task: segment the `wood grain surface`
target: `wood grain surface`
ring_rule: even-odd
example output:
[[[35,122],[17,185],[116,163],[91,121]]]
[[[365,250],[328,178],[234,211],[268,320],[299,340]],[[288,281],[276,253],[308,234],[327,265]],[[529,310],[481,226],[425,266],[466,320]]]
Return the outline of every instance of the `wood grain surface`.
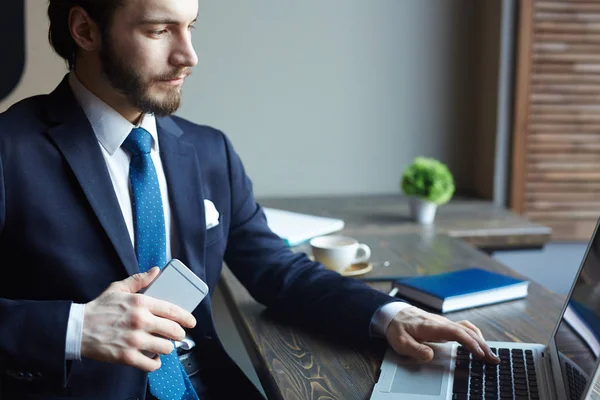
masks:
[[[446,204],[439,207],[436,214],[435,224],[429,227],[414,223],[410,218],[408,199],[401,195],[371,195],[367,196],[348,196],[313,198],[267,198],[259,199],[259,203],[265,207],[278,208],[307,214],[339,218],[345,220],[345,227],[341,234],[354,235],[367,235],[386,236],[407,233],[419,233],[425,230],[432,230],[437,233],[459,238],[479,248],[489,250],[543,247],[550,239],[552,230],[546,226],[529,221],[525,218],[496,205],[488,201],[456,197]]]
[[[224,269],[221,284],[224,295],[269,399],[338,399],[343,400],[368,399],[374,386],[385,349],[383,343],[379,342],[367,347],[361,347],[341,342],[334,337],[327,337],[279,322],[271,317],[265,307],[254,300],[228,269]],[[476,266],[518,277],[516,273],[461,240],[430,231],[430,232],[377,235],[373,234],[356,235],[357,239],[372,246],[372,261],[390,260],[390,267],[380,267],[387,273],[402,275],[423,275]],[[449,319],[457,321],[467,319],[480,327],[487,340],[515,341],[547,343],[562,307],[563,298],[532,282],[527,299],[482,307],[446,315]],[[369,282],[375,289],[389,291],[392,284],[388,282]],[[304,251],[301,246],[295,251]]]

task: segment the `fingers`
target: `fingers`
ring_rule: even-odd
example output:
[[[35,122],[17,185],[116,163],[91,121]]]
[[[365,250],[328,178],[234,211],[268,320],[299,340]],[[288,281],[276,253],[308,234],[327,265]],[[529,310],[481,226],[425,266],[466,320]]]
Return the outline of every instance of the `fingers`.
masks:
[[[466,328],[465,330],[473,339],[477,341],[484,354],[482,358],[485,362],[496,364],[500,362],[500,359],[492,352],[490,348],[480,334],[477,333],[473,330]]]
[[[124,340],[127,346],[125,351],[132,350],[136,350],[140,351],[145,350],[151,353],[168,354],[172,352],[174,348],[174,343],[167,339],[150,334],[146,332],[139,332],[135,331],[129,333],[124,336]]]
[[[160,368],[161,364],[160,358],[157,356],[153,358],[150,358],[146,356],[139,351],[134,349],[129,349],[122,352],[122,354],[115,360],[119,363],[132,366],[140,369],[146,372],[151,372],[156,370]]]
[[[499,359],[491,350],[487,344],[480,329],[470,322],[466,320],[457,322],[457,324],[461,325],[467,329],[467,333],[471,334],[474,339],[477,340],[481,348],[485,354],[485,361],[492,363],[498,363]]]
[[[413,336],[422,341],[437,341],[450,340],[457,341],[468,349],[476,358],[481,359],[491,363],[497,363],[498,360],[489,347],[477,332],[464,326],[463,324],[454,323],[446,319],[444,324],[436,322],[426,323],[422,323],[415,327]]]
[[[187,320],[187,312],[177,306],[170,303],[139,294],[129,295],[129,303],[134,307],[126,318],[126,327],[131,333],[141,332],[154,334],[165,338],[179,341],[184,339],[186,333],[178,321]],[[135,342],[129,344],[139,347]],[[190,315],[194,322],[196,320]],[[167,318],[162,317],[167,315]]]
[[[449,321],[445,324],[423,324],[415,328],[415,335],[419,340],[430,341],[434,341],[449,340],[456,341],[468,348],[470,352],[474,354],[478,357],[482,357],[485,355],[477,340],[467,332],[467,329],[455,323]]]
[[[427,346],[420,344],[424,342],[433,342],[456,341],[466,347],[476,358],[483,359],[487,362],[498,364],[499,360],[486,343],[480,330],[473,324],[468,321],[453,322],[441,316],[429,313],[417,308],[406,308],[398,313],[388,327],[386,334],[388,341],[396,351],[402,354],[407,354],[407,350],[423,356],[429,351],[424,348],[429,348],[433,357],[433,350]],[[424,359],[422,356],[417,358]]]
[[[484,352],[483,347],[487,346],[474,332],[467,329],[457,324],[454,324],[451,330],[455,336],[454,340],[455,340],[463,345],[468,348],[470,352],[474,354],[476,358],[481,358],[485,357],[486,353]]]
[[[193,328],[197,322],[192,315],[176,305],[137,293],[153,281],[159,273],[159,268],[154,268],[145,273],[133,275],[124,280],[112,283],[100,296],[88,303],[85,308],[81,342],[81,355],[99,361],[129,365],[149,373],[161,367],[160,357],[151,358],[144,354],[170,354],[173,350],[173,343],[169,340],[184,340],[185,332],[181,325]]]
[[[457,322],[457,323],[477,333],[481,338],[481,339],[485,340],[482,333],[480,329],[470,322],[466,320],[465,320]]]
[[[148,332],[156,335],[175,340],[180,341],[184,339],[186,334],[183,328],[177,323],[173,321],[163,318],[159,317],[155,317],[152,319],[153,323],[148,327]]]
[[[468,321],[461,321],[455,324],[459,330],[458,334],[463,339],[454,339],[462,344],[470,350],[476,358],[481,359],[488,363],[497,364],[500,360],[491,350],[485,341],[481,332],[477,327]],[[469,336],[470,340],[466,338],[465,334]]]
[[[130,293],[137,293],[142,289],[148,286],[156,277],[159,274],[160,270],[158,267],[153,267],[153,268],[143,273],[135,274],[129,277],[124,280],[116,282],[112,285],[117,290]]]
[[[144,296],[148,309],[153,315],[167,319],[176,322],[180,325],[187,328],[192,328],[196,326],[196,321],[193,315],[174,304],[161,300],[156,299],[149,296]]]
[[[434,358],[434,353],[432,349],[428,346],[417,341],[408,333],[404,332],[401,336],[396,337],[395,339],[390,341],[390,344],[395,351],[399,354],[409,356],[422,361],[430,361]]]
[[[162,338],[149,334],[146,335],[144,346],[140,349],[156,354],[162,354],[164,355],[169,354],[175,349],[174,343],[169,340]]]

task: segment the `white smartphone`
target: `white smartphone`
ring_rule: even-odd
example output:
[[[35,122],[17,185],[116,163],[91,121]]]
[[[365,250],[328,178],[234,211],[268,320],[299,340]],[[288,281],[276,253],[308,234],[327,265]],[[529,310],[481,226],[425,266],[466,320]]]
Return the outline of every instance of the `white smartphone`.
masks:
[[[139,292],[152,297],[172,303],[180,307],[191,313],[200,303],[208,293],[209,290],[207,285],[180,261],[176,259],[172,259],[161,271],[159,275],[144,289]]]
[[[208,293],[208,286],[180,261],[176,259],[172,259],[161,271],[159,275],[144,289],[142,289],[139,293],[172,303],[191,313],[200,303]],[[154,358],[155,354],[145,351],[141,352],[150,358]]]

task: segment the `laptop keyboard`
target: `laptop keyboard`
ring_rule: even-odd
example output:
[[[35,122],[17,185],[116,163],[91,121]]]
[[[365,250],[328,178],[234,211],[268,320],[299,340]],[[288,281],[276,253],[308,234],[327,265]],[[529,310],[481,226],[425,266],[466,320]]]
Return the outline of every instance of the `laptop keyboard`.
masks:
[[[586,378],[576,369],[573,368],[569,363],[565,363],[566,368],[567,372],[567,377],[569,388],[570,400],[578,400],[582,398],[583,392],[586,386],[587,382]]]
[[[489,399],[538,400],[539,396],[533,353],[531,350],[492,348],[493,353],[498,355],[501,361],[500,365],[493,365],[471,358],[470,352],[460,345],[457,352],[456,366],[454,376],[453,394],[452,399],[457,400]]]

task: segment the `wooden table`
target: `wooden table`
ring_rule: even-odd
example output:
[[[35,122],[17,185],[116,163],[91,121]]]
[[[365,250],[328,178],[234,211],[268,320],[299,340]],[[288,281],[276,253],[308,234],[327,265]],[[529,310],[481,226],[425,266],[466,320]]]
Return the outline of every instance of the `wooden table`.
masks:
[[[246,290],[226,268],[221,283],[221,288],[264,389],[269,399],[368,399],[372,391],[385,350],[384,343],[378,342],[367,348],[359,348],[272,319],[263,306],[253,300]],[[392,197],[382,197],[378,207],[365,198],[342,201],[335,207],[331,200],[310,201],[310,206],[296,200],[280,201],[262,201],[262,205],[344,218],[347,224],[344,232],[371,246],[373,260],[390,260],[390,267],[380,267],[386,274],[409,275],[428,274],[476,266],[518,277],[516,273],[465,242],[459,234],[450,237],[449,232],[460,232],[468,238],[479,237],[476,233],[494,226],[500,226],[508,232],[513,231],[507,221],[516,217],[511,214],[482,204],[469,206],[468,202],[457,202],[440,211],[439,226],[419,229],[407,223],[405,206]],[[448,319],[457,320],[467,319],[479,326],[488,340],[521,341],[547,343],[559,314],[564,299],[532,282],[527,299],[447,314]],[[539,239],[518,241],[513,239],[495,238],[491,241],[477,240],[479,244],[495,246],[518,246],[546,243],[542,239],[548,232],[540,227],[517,218],[515,224],[521,228],[521,234],[514,233],[513,238],[520,238],[525,230]],[[495,215],[494,223],[486,222],[483,217],[470,218],[472,224],[457,222],[453,225],[448,217],[452,213],[463,213],[466,217],[481,214]],[[379,281],[367,283],[378,290],[389,291],[392,283]],[[360,220],[365,228],[360,230]]]
[[[488,201],[462,198],[455,198],[450,202],[438,208],[435,222],[430,228],[436,232],[460,239],[487,252],[496,250],[541,248],[550,240],[552,231],[548,227],[531,222],[526,219]],[[344,235],[393,235],[407,233],[421,233],[424,227],[412,222],[410,218],[408,202],[407,198],[401,195],[372,195],[370,196],[354,196],[311,198],[267,198],[259,199],[260,204],[266,207],[277,208],[309,214],[339,218],[345,221]]]

